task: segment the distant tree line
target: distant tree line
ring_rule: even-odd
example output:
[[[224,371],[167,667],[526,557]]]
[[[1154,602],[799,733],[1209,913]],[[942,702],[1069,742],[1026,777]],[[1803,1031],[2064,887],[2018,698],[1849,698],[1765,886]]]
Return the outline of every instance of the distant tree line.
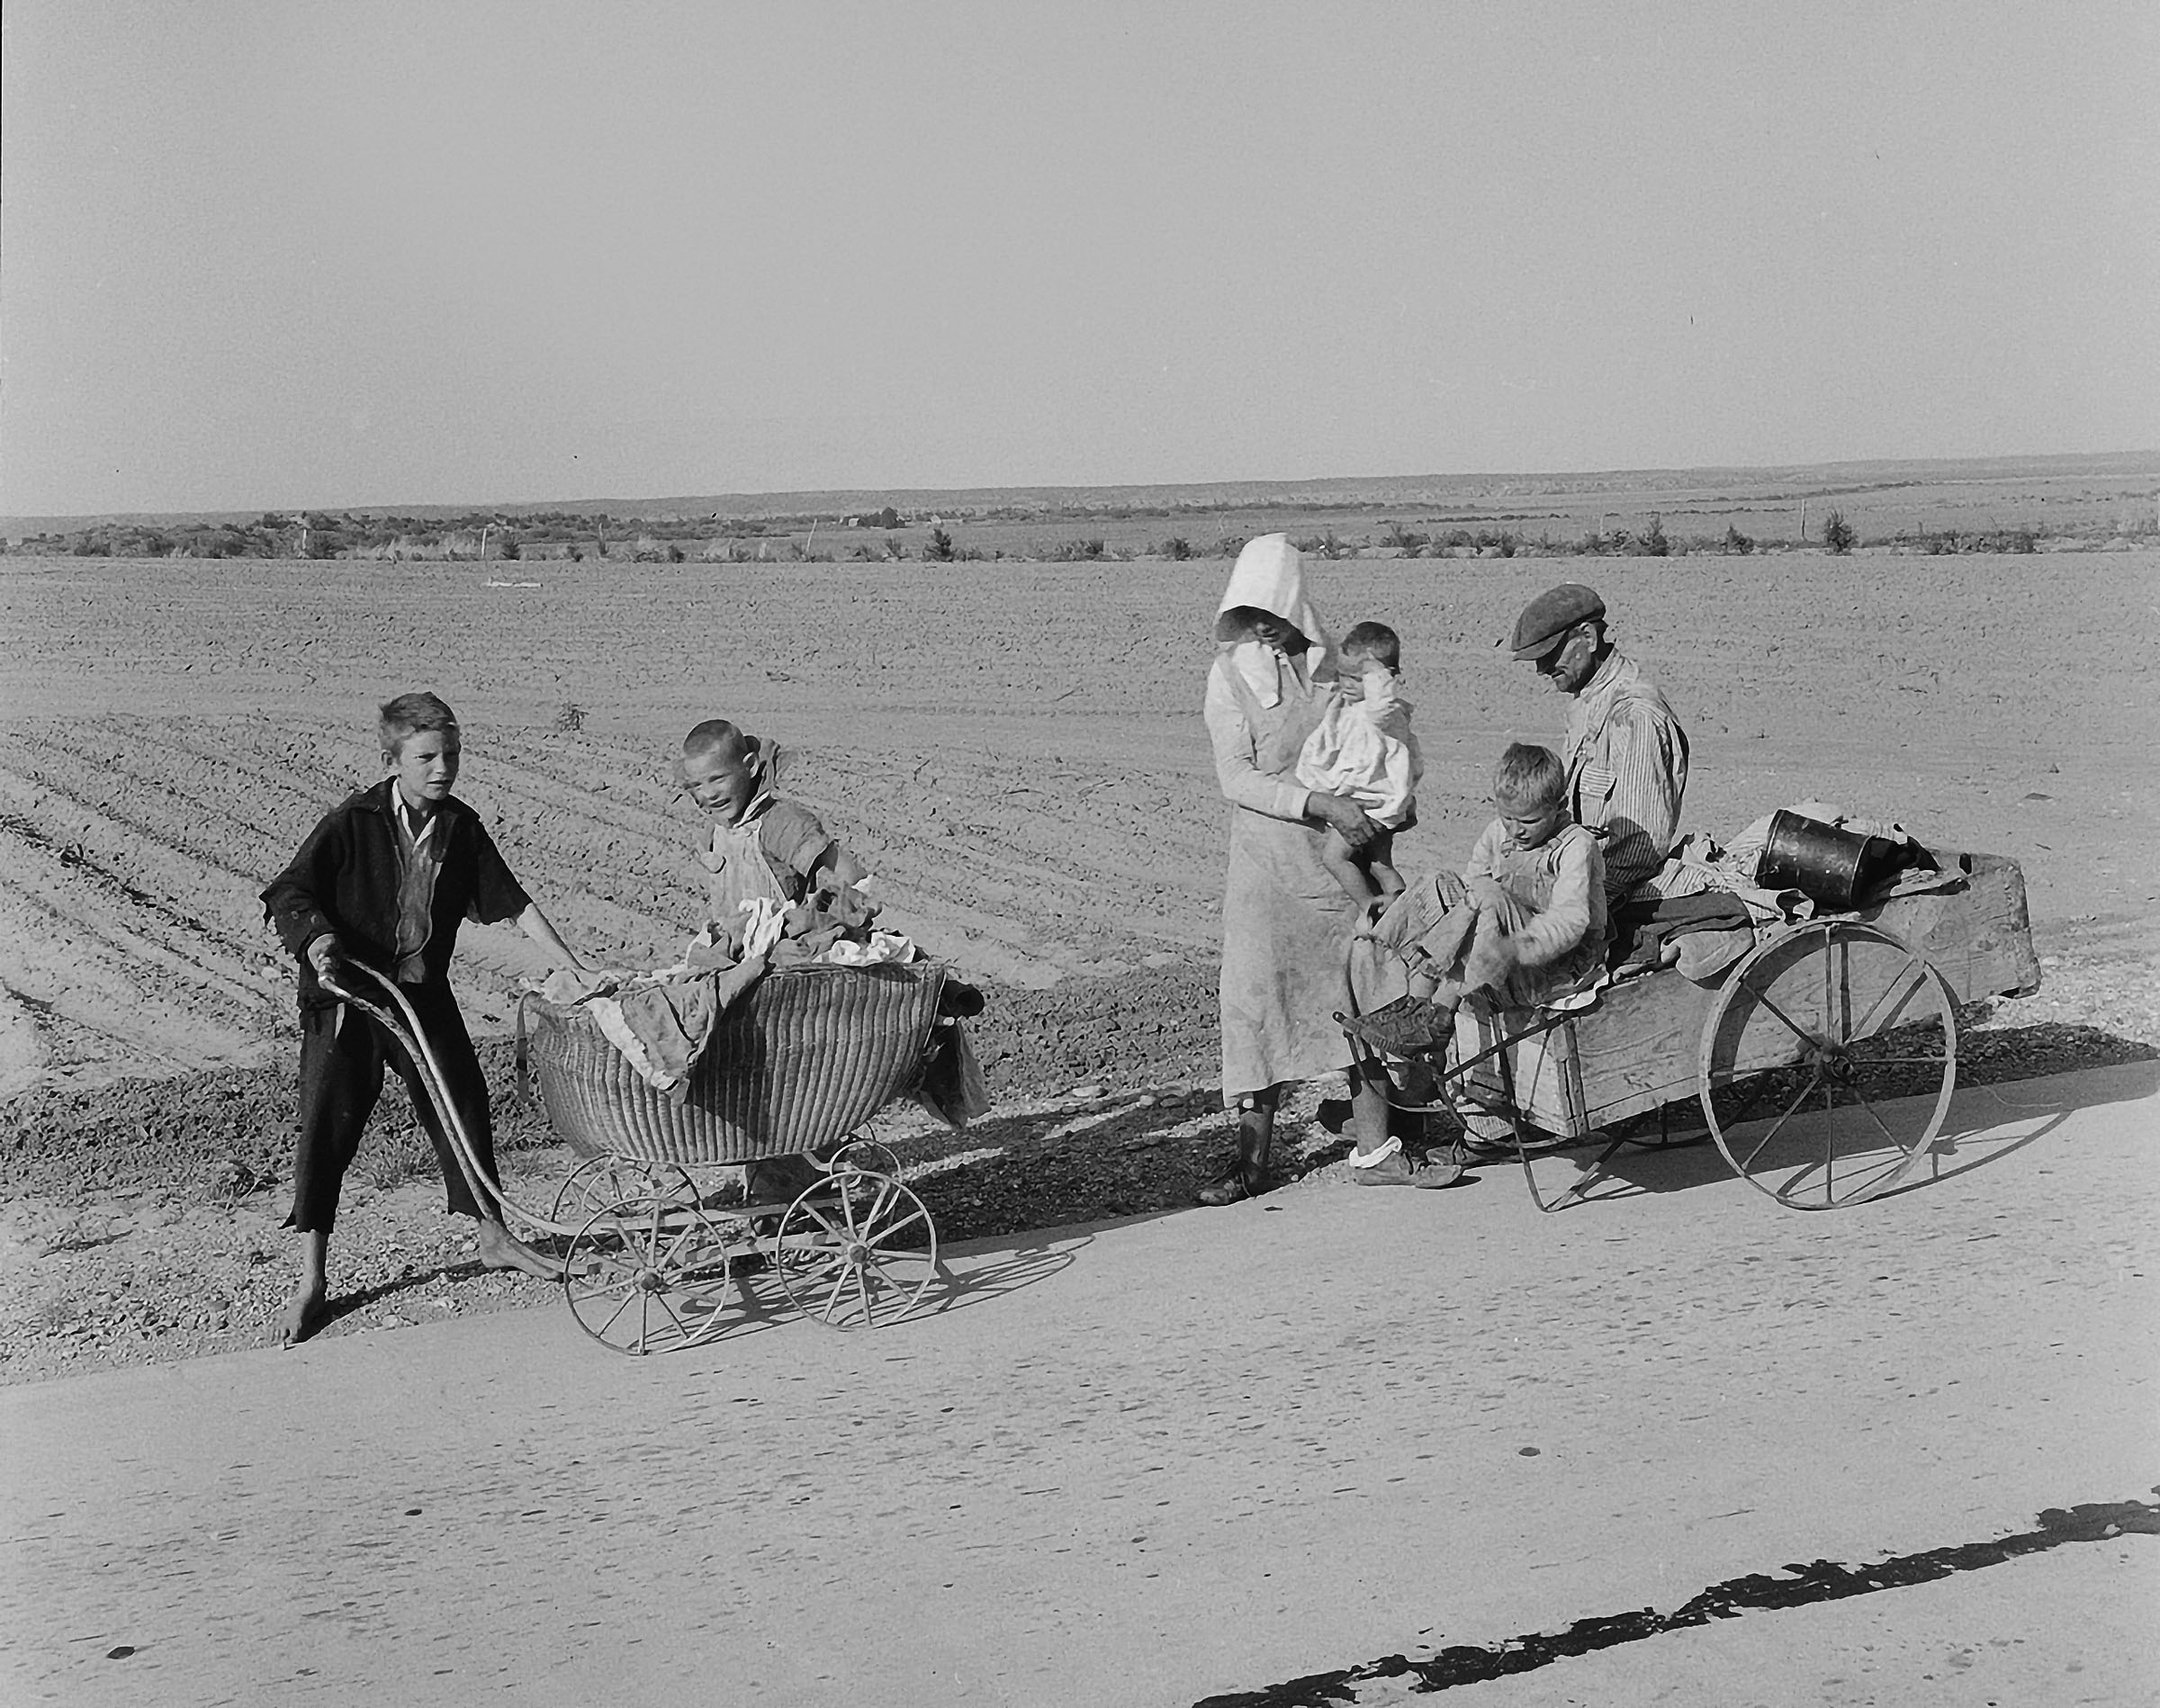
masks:
[[[1247,536],[1226,527],[1212,540],[1194,529],[1152,540],[1126,526],[1120,537],[1068,531],[1074,521],[1142,515],[1109,506],[982,507],[930,516],[889,504],[863,512],[734,517],[708,513],[634,517],[563,508],[512,514],[478,509],[451,516],[319,510],[156,524],[118,521],[18,540],[7,548],[21,553],[108,558],[332,559],[744,564],[764,562],[1104,562],[1234,557]],[[1866,541],[1840,510],[1832,508],[1809,539],[1754,537],[1729,524],[1721,535],[1670,534],[1661,515],[1565,536],[1509,526],[1508,514],[1428,518],[1420,526],[1383,519],[1357,529],[1339,523],[1292,539],[1307,554],[1330,560],[1374,555],[1399,559],[1741,555],[1816,547],[1841,556],[1867,544],[1907,553],[2033,553],[2044,539],[2072,546],[2151,537],[2154,523],[1915,530]],[[1155,514],[1206,515],[1204,506],[1179,506]],[[1253,508],[1237,505],[1239,521],[1250,522]],[[1296,504],[1265,508],[1294,516]]]

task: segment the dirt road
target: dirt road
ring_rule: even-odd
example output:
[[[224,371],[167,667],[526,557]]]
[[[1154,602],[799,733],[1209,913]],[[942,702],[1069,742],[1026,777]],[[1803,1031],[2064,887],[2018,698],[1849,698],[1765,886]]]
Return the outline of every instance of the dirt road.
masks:
[[[0,1392],[6,1454],[0,1670],[9,1701],[526,1703],[1268,1704],[1396,1703],[1448,1658],[1596,1618],[1680,1608],[1706,1588],[1764,1574],[1792,1601],[1463,1688],[1470,1702],[1611,1704],[2123,1703],[2150,1700],[2160,1538],[2094,1521],[2046,1532],[2048,1509],[2154,1500],[2158,1079],[2143,1065],[1961,1094],[1950,1123],[1987,1162],[1959,1179],[1841,1216],[1794,1216],[1679,1153],[1630,1164],[1634,1196],[1541,1220],[1506,1173],[1443,1194],[1317,1191],[969,1252],[950,1309],[918,1323],[845,1338],[783,1318],[705,1352],[641,1362],[600,1352],[552,1308]],[[1947,1558],[1938,1580],[1814,1605],[1790,1568],[1817,1560],[1897,1570]]]

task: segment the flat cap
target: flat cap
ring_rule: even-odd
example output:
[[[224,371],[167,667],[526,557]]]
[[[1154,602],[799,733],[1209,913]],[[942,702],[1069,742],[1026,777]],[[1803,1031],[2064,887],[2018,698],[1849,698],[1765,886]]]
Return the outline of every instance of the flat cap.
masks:
[[[1598,595],[1587,585],[1570,583],[1554,587],[1534,598],[1519,615],[1508,643],[1516,660],[1536,660],[1549,652],[1567,630],[1580,623],[1606,616],[1606,606]]]

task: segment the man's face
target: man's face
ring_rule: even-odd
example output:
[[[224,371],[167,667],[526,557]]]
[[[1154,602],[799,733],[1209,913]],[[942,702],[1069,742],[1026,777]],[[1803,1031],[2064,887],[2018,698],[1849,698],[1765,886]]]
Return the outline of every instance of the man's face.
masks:
[[[1571,696],[1580,693],[1595,673],[1598,659],[1598,645],[1594,624],[1583,623],[1573,626],[1534,664],[1538,673],[1549,680],[1556,690]]]
[[[461,753],[460,740],[455,731],[423,731],[406,735],[390,763],[399,794],[409,807],[430,811],[450,795],[459,772]]]
[[[706,751],[685,757],[682,774],[684,785],[696,805],[723,824],[732,825],[738,822],[754,793],[754,775],[747,763],[717,752]]]

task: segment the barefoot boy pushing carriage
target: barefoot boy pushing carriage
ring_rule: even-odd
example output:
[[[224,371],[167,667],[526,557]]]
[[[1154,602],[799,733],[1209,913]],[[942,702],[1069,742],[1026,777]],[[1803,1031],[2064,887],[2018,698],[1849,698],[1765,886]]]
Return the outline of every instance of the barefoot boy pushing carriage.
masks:
[[[450,1211],[477,1219],[482,1263],[554,1278],[560,1267],[508,1234],[498,1206],[469,1182],[415,1065],[377,1021],[338,1000],[339,975],[349,959],[394,980],[422,1023],[483,1173],[495,1174],[487,1088],[446,975],[460,921],[516,921],[530,939],[573,968],[580,964],[516,880],[475,813],[451,794],[461,763],[460,731],[450,707],[432,693],[407,693],[380,707],[380,743],[390,775],[328,812],[262,897],[267,917],[300,963],[301,1048],[298,1137],[291,1224],[303,1235],[303,1275],[282,1320],[283,1343],[297,1344],[322,1324],[327,1295],[327,1253],[343,1179],[379,1096],[386,1064],[404,1077],[446,1179]]]

